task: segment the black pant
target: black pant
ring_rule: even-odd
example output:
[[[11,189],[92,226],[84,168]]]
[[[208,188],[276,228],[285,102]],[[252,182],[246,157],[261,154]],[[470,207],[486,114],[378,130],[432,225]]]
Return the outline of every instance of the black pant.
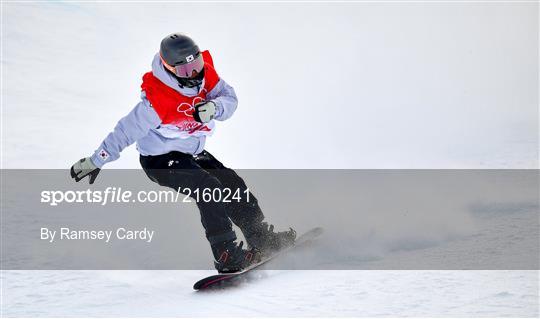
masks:
[[[240,176],[238,176],[234,170],[227,168],[213,156],[209,152],[205,151],[196,156],[174,151],[166,154],[154,156],[140,156],[140,162],[145,172],[150,179],[162,186],[170,187],[176,190],[189,188],[192,192],[198,188],[201,192],[206,188],[213,189],[222,189],[227,188],[234,192],[238,190],[240,201],[231,199],[231,202],[198,200],[197,204],[200,210],[202,224],[205,229],[207,237],[211,244],[235,239],[236,235],[232,229],[231,221],[239,227],[245,235],[255,226],[261,223],[264,217],[255,197],[250,193],[246,193],[247,186]]]

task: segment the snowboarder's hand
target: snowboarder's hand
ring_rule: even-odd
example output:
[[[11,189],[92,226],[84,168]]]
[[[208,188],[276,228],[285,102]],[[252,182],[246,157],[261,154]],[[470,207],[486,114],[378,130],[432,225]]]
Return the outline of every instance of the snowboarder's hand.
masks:
[[[76,182],[78,182],[84,178],[84,177],[89,176],[89,184],[93,184],[95,180],[101,169],[95,166],[91,160],[89,156],[78,161],[72,166],[70,171],[71,177],[75,179]]]
[[[195,110],[193,114],[195,121],[202,123],[207,123],[211,121],[214,117],[216,112],[216,106],[214,102],[210,101],[206,101],[197,104],[194,106]]]

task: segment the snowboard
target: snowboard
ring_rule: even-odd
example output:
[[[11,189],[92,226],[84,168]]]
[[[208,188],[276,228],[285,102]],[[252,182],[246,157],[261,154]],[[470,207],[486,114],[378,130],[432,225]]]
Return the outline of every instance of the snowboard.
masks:
[[[224,273],[210,276],[202,279],[196,282],[193,287],[196,290],[204,290],[223,286],[229,283],[232,283],[243,277],[252,270],[257,268],[283,254],[295,248],[306,244],[312,241],[323,233],[323,229],[320,227],[316,227],[304,233],[298,237],[293,245],[278,251],[245,269],[239,272],[231,273]]]

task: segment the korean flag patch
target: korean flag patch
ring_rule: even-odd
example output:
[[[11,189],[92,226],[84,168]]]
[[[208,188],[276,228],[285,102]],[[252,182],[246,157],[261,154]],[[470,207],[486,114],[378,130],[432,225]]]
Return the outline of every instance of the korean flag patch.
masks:
[[[110,156],[108,152],[107,152],[103,149],[102,148],[99,152],[99,156],[102,161],[106,161],[109,157]]]

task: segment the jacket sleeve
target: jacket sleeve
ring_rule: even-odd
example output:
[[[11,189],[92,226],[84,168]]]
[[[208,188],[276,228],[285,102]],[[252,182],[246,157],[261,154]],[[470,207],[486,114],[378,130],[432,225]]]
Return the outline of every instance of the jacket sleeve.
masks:
[[[113,131],[107,136],[92,156],[91,159],[96,166],[101,168],[104,164],[118,159],[122,150],[147,134],[149,130],[158,126],[161,122],[160,118],[151,105],[143,91],[141,95],[141,101],[126,116],[119,120]]]
[[[216,114],[215,119],[222,121],[227,119],[231,117],[235,111],[237,107],[238,101],[236,94],[233,88],[222,79],[220,79],[216,85],[207,95],[207,99],[210,100],[216,104]]]

